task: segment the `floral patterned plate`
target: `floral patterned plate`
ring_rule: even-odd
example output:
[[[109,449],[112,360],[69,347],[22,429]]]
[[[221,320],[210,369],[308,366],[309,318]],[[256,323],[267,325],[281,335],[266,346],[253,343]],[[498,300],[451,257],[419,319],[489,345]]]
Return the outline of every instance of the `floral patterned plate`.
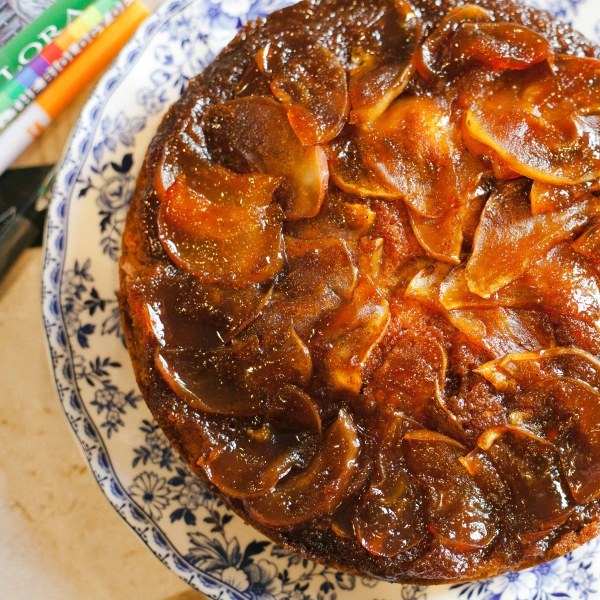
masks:
[[[188,471],[153,420],[138,391],[123,340],[116,298],[120,238],[135,180],[149,142],[168,106],[180,96],[189,79],[202,70],[245,22],[292,2],[287,0],[171,0],[144,24],[103,78],[82,113],[56,180],[48,221],[43,280],[43,305],[44,321],[57,388],[66,415],[86,455],[97,482],[117,511],[162,562],[194,587],[213,598],[264,600],[370,600],[455,598],[497,600],[600,599],[600,541],[593,541],[570,555],[528,571],[470,584],[427,588],[380,583],[337,572],[301,559],[263,538],[234,515]],[[600,5],[597,0],[528,0],[572,22],[591,38],[600,39]]]

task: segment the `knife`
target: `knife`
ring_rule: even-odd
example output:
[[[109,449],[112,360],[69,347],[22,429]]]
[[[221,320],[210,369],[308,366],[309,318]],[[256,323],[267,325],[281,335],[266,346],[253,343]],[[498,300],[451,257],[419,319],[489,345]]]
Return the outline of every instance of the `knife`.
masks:
[[[41,244],[43,228],[54,176],[53,164],[45,166],[8,170],[0,178],[0,282],[23,251],[30,246]]]

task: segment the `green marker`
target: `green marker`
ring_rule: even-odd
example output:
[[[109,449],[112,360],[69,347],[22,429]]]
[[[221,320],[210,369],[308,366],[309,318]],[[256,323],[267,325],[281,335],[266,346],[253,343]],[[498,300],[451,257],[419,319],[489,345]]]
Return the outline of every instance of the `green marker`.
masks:
[[[57,0],[36,19],[9,41],[0,51],[0,86],[11,79],[47,45],[69,24],[69,11],[82,11],[91,4],[92,0]]]

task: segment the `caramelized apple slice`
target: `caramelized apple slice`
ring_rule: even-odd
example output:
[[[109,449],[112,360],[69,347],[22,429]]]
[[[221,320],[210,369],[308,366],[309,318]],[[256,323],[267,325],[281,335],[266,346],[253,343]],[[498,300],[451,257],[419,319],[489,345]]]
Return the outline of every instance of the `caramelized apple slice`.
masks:
[[[494,307],[532,308],[542,303],[542,296],[535,288],[529,285],[520,278],[497,291],[488,298],[483,298],[471,292],[467,282],[464,265],[459,265],[450,271],[440,285],[440,301],[445,310],[468,309],[482,309]]]
[[[171,389],[188,405],[203,412],[239,416],[252,416],[266,412],[269,406],[268,399],[265,394],[259,394],[244,388],[236,390],[236,383],[244,366],[252,366],[252,360],[248,361],[242,351],[246,348],[234,349],[230,354],[228,349],[211,353],[195,351],[164,348],[156,350],[155,365]]]
[[[482,375],[499,390],[514,393],[521,389],[525,389],[545,379],[560,376],[565,376],[579,379],[593,387],[600,387],[600,361],[594,355],[579,348],[558,347],[546,349],[536,352],[510,354],[482,365],[474,370]]]
[[[426,534],[422,506],[423,501],[414,477],[407,469],[401,449],[401,443],[405,433],[421,426],[397,413],[379,453],[376,473],[368,490],[357,509],[353,522],[359,543],[372,554],[378,556],[393,557],[412,548],[422,540]]]
[[[535,351],[555,346],[556,342],[552,328],[545,313],[540,311],[532,310],[505,308],[492,308],[483,310],[454,310],[447,313],[448,318],[453,325],[468,337],[470,341],[486,350],[495,357],[501,357],[510,353],[530,351]]]
[[[549,442],[525,430],[516,427],[506,426],[487,430],[478,440],[478,445],[487,455],[502,477],[509,485],[522,534],[549,530],[563,523],[574,508],[574,503],[562,472],[560,458],[556,450]]]
[[[352,126],[348,126],[336,139],[331,142],[328,148],[329,169],[332,182],[346,193],[369,197],[398,199],[403,194],[393,185],[387,181],[379,172],[366,162],[365,158],[371,151],[369,146],[360,130]]]
[[[325,431],[322,443],[316,454],[303,471],[291,475],[277,486],[273,492],[259,497],[246,500],[244,504],[250,516],[262,524],[271,527],[286,527],[298,524],[328,512],[342,500],[357,467],[361,445],[356,427],[350,416],[345,410],[341,410],[335,422]]]
[[[178,180],[168,191],[158,213],[158,234],[165,251],[175,263],[197,276],[205,283],[218,283],[235,287],[242,287],[251,283],[262,283],[273,279],[283,266],[283,243],[281,211],[277,204],[265,208],[219,205],[211,202]]]
[[[409,209],[410,218],[413,231],[419,242],[428,255],[451,264],[459,264],[463,242],[471,242],[489,190],[487,183],[489,176],[483,163],[469,153],[462,143],[457,128],[451,128],[449,134],[453,140],[450,146],[454,173],[456,180],[456,204],[449,207],[443,215],[435,219],[429,219]]]
[[[554,212],[563,210],[585,199],[594,191],[600,190],[600,184],[597,182],[589,182],[576,185],[562,186],[545,183],[538,181],[534,181],[530,193],[531,212],[533,216],[547,212]]]
[[[465,66],[472,62],[478,62],[496,70],[504,69],[521,70],[553,57],[551,44],[541,35],[526,27],[510,23],[486,22],[463,22],[457,23],[452,33],[448,32],[443,36],[437,36],[429,43],[425,43],[421,51],[421,59],[418,64],[420,72],[428,76],[430,73],[452,77],[464,72]]]
[[[441,284],[452,269],[452,265],[441,262],[436,262],[419,271],[410,282],[405,291],[405,296],[420,302],[429,308],[443,311],[444,309],[440,302],[439,296]]]
[[[260,429],[239,429],[229,443],[216,448],[205,458],[198,459],[198,465],[203,467],[210,481],[225,493],[237,498],[249,498],[262,495],[274,489],[276,485],[292,468],[304,466],[311,457],[321,432],[321,422],[316,406],[309,396],[294,386],[285,386],[277,395]]]
[[[332,238],[310,239],[305,240],[286,236],[286,250],[289,273],[287,280],[283,285],[288,292],[292,292],[294,287],[302,285],[304,290],[313,283],[327,286],[331,291],[344,300],[350,300],[357,281],[357,272],[346,244],[343,240]],[[303,282],[299,281],[301,276],[306,277],[309,281]]]
[[[464,23],[455,35],[451,49],[451,55],[453,60],[459,59],[465,56],[497,70],[503,69],[522,70],[544,61],[553,59],[553,53],[552,48],[548,40],[528,27],[510,23],[495,23]]]
[[[275,430],[287,433],[307,432],[321,435],[322,431],[322,425],[320,416],[316,405],[309,395],[299,388],[292,385],[285,385],[278,392],[273,403],[266,416],[268,423],[272,425]]]
[[[416,54],[422,33],[420,21],[407,0],[379,0],[380,9],[375,22],[371,24],[377,34],[373,36],[373,48],[369,47],[369,40],[364,35],[359,38],[357,46],[353,47],[353,62],[358,66],[350,72],[350,100],[352,108],[351,119],[355,122],[370,122],[381,116],[391,103],[405,88],[414,72]]]
[[[552,406],[552,414],[546,421],[543,428],[545,437],[550,440],[560,453],[569,487],[576,501],[582,505],[597,499],[600,494],[600,393],[587,384],[573,379],[563,377],[544,380],[527,391],[526,398],[520,401],[521,406],[545,409]]]
[[[510,180],[519,178],[520,174],[510,168],[497,152],[490,147],[480,142],[471,136],[467,127],[465,118],[463,120],[461,131],[463,143],[473,157],[478,159],[484,163],[487,167],[492,169],[494,175],[497,180]]]
[[[202,283],[197,277],[169,266],[156,268],[148,277],[135,284],[135,289],[129,289],[130,304],[138,306],[148,330],[152,331],[161,346],[206,349],[220,345],[235,336],[257,317],[272,293],[272,284],[251,284],[243,288],[226,288]]]
[[[444,215],[436,219],[431,219],[422,216],[414,211],[409,209],[410,218],[413,231],[417,239],[425,251],[427,255],[450,264],[459,264],[463,239],[462,216],[464,211],[462,206],[450,207]]]
[[[356,240],[367,234],[375,221],[376,214],[367,204],[356,202],[357,198],[337,191],[332,190],[328,194],[318,215],[313,218],[288,223],[286,227],[287,233],[296,237],[305,239],[328,238],[339,238],[347,240]]]
[[[527,184],[519,180],[505,185],[503,189],[495,193],[488,199],[475,235],[472,254],[466,265],[466,278],[470,290],[483,298],[487,298],[522,275],[530,265],[543,256],[554,246],[566,238],[600,212],[600,201],[593,197],[562,211],[531,216],[527,194]]]
[[[249,328],[261,334],[276,329],[284,316],[293,322],[295,330],[301,339],[307,339],[311,336],[317,322],[324,316],[340,308],[343,303],[351,298],[357,282],[357,272],[344,239],[300,239],[286,236],[286,250],[288,265],[288,274],[276,287],[268,307]]]
[[[271,395],[275,395],[283,383],[304,386],[308,385],[313,373],[313,364],[311,354],[308,348],[296,333],[291,318],[288,322],[280,316],[279,323],[275,323],[272,330],[262,337],[260,347],[254,360],[245,371],[243,380],[247,388]]]
[[[408,206],[419,215],[430,218],[440,218],[451,208],[459,204],[456,177],[453,164],[455,151],[452,145],[453,132],[447,109],[434,99],[423,96],[400,99],[373,124],[370,130],[365,130],[361,135],[370,150],[364,159],[390,185],[397,189]]]
[[[562,243],[551,250],[546,256],[531,267],[526,279],[543,298],[545,307],[554,314],[561,314],[584,320],[597,328],[600,318],[600,283],[597,270],[592,261],[576,251],[566,243]]]
[[[511,501],[511,492],[509,486],[502,478],[485,452],[476,446],[469,454],[458,459],[473,478],[483,493],[486,498],[492,505],[501,510],[505,519],[508,516],[504,510]]]
[[[369,277],[360,279],[350,302],[334,313],[316,335],[316,346],[324,346],[323,366],[326,380],[333,390],[359,393],[362,386],[362,376],[363,368],[372,352],[385,333],[390,319],[390,311],[388,303],[375,287]]]
[[[328,177],[327,159],[324,150],[319,146],[303,147],[290,125],[284,107],[272,99],[256,97],[246,97],[224,103],[209,109],[204,118],[203,125],[209,149],[217,159],[221,158],[224,162],[245,163],[253,169],[282,179],[280,194],[286,220],[293,220],[314,217],[318,212],[327,191]]]
[[[212,451],[206,460],[199,460],[197,464],[203,468],[209,480],[223,492],[235,498],[250,498],[260,496],[273,490],[279,481],[283,477],[294,467],[302,465],[302,460],[308,446],[307,440],[303,440],[307,445],[302,449],[298,443],[298,434],[287,434],[267,433],[265,440],[250,431],[238,434],[235,440]]]
[[[464,456],[467,452],[463,446],[454,440],[435,432],[426,430],[416,430],[406,434],[403,443],[408,466],[428,493],[427,509],[430,529],[436,538],[443,544],[461,552],[476,550],[486,547],[496,535],[497,527],[491,514],[491,508],[474,480],[458,459]]]
[[[283,103],[291,126],[303,145],[308,146],[326,143],[337,136],[345,124],[349,108],[346,74],[341,64],[332,52],[307,37],[295,35],[288,35],[274,42],[270,42],[257,53],[257,63],[262,72],[270,79],[270,86],[274,96]]]
[[[175,138],[164,150],[156,170],[154,186],[161,201],[165,200],[167,190],[178,180],[216,205],[266,207],[271,203],[273,196],[283,179],[261,173],[239,174],[223,167],[217,163],[207,160],[206,149],[197,146],[187,139]]]
[[[592,259],[596,263],[600,263],[600,225],[594,225],[587,230],[572,244],[572,248],[579,253]]]
[[[255,61],[249,63],[235,87],[234,98],[240,98],[252,96],[256,96],[272,98],[272,93],[269,81],[261,71]]]
[[[438,392],[444,388],[447,364],[446,352],[437,340],[427,336],[407,333],[398,338],[395,346],[373,377],[369,387],[379,402],[387,406],[392,406],[420,422],[427,423],[431,407],[436,399]]]
[[[600,88],[600,60],[563,55],[557,57],[553,68],[543,63],[526,72],[507,71],[495,82],[491,91],[480,98],[467,113],[466,126],[471,136],[494,149],[514,171],[538,181],[559,185],[575,185],[600,178],[600,113],[598,103]]]
[[[423,78],[430,79],[443,74],[444,61],[447,65],[450,41],[463,22],[488,22],[492,20],[492,14],[483,8],[472,4],[454,8],[443,17],[438,26],[426,39],[417,53],[417,69]]]
[[[384,238],[376,238],[364,237],[360,239],[360,251],[358,261],[359,267],[359,271],[363,277],[368,276],[375,283],[379,286],[379,282],[381,271],[383,266],[384,246]]]

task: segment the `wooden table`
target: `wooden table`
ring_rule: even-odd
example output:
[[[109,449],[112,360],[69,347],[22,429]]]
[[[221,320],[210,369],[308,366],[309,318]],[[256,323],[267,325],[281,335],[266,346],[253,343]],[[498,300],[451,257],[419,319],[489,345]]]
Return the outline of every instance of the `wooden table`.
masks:
[[[0,598],[10,600],[199,600],[205,597],[196,592],[160,563],[121,519],[99,489],[63,414],[50,371],[41,313],[41,249],[34,248],[25,252],[0,286],[0,535]],[[59,160],[74,124],[85,101],[93,89],[93,84],[74,103],[16,162],[15,167],[54,163]],[[147,2],[153,9],[160,2]]]

